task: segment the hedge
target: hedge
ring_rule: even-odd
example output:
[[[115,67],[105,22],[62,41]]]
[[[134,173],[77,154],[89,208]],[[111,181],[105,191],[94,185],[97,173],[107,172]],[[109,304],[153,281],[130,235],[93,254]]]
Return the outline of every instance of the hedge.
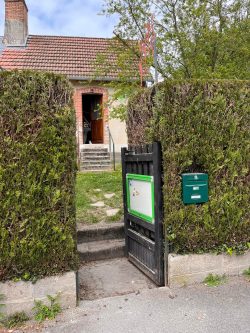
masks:
[[[163,150],[164,184],[164,222],[166,239],[172,251],[177,253],[224,252],[241,252],[247,250],[250,246],[250,151],[250,106],[249,81],[208,81],[170,81],[160,84],[153,89],[149,89],[138,95],[129,102],[127,128],[130,145],[155,141],[161,141]],[[184,205],[182,201],[180,174],[186,172],[206,172],[209,176],[209,202],[201,205]],[[137,125],[138,121],[140,125],[139,131]]]
[[[76,166],[75,114],[72,104],[72,90],[66,78],[54,74],[25,71],[21,72],[14,71],[0,73],[0,281],[15,278],[31,279],[59,273],[75,269],[77,264],[75,228],[75,188]]]

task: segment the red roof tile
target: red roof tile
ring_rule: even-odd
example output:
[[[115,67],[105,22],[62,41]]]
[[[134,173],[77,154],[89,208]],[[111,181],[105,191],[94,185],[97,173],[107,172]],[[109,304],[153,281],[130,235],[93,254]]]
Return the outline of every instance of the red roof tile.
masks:
[[[22,48],[14,48],[9,47],[4,49],[0,55],[0,66],[6,70],[15,69],[27,69],[44,70],[67,75],[71,78],[88,79],[92,79],[97,78],[110,80],[119,78],[120,69],[117,65],[117,52],[112,51],[112,45],[118,42],[114,39],[95,38],[73,37],[41,36],[29,35],[26,47]],[[134,59],[133,68],[134,66],[134,73],[138,73],[138,60]]]

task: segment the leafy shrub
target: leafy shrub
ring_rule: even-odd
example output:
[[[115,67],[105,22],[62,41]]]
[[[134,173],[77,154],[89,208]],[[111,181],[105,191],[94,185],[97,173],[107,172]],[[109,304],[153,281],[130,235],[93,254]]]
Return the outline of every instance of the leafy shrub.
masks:
[[[25,71],[21,72],[14,71],[0,73],[0,281],[15,278],[31,279],[35,276],[46,276],[74,269],[77,264],[75,234],[75,187],[76,165],[75,124],[75,113],[72,106],[72,90],[66,78],[54,74]]]
[[[176,82],[170,81],[161,84],[156,87],[157,92],[154,97],[154,90],[150,89],[145,92],[143,98],[137,97],[130,101],[128,113],[128,133],[130,145],[144,142],[161,141],[163,150],[164,178],[164,186],[165,234],[172,251],[179,253],[193,252],[197,253],[213,251],[232,252],[241,252],[248,249],[250,233],[250,172],[249,168],[250,154],[250,108],[249,81],[197,81]],[[182,201],[180,174],[185,172],[207,172],[209,176],[209,202],[201,205],[184,205]],[[137,129],[137,119],[144,124],[140,126],[141,139]],[[146,108],[151,116],[141,114]],[[151,100],[150,108],[147,104]]]
[[[50,305],[46,305],[41,301],[35,301],[35,305],[33,309],[35,313],[35,320],[41,322],[47,319],[51,320],[55,318],[62,310],[60,305],[58,301],[58,296],[54,297],[53,297],[49,295],[47,296],[50,303]]]

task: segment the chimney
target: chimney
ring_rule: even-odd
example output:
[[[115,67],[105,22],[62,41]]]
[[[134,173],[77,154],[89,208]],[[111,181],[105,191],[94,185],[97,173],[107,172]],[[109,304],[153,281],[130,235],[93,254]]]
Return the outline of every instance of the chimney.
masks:
[[[28,9],[25,0],[5,0],[5,23],[4,44],[10,46],[25,46],[27,41],[28,33]]]

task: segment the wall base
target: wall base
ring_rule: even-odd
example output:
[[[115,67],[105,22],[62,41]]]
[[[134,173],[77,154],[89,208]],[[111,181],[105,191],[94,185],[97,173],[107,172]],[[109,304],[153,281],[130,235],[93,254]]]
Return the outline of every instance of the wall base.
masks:
[[[38,280],[34,285],[32,282],[13,282],[11,281],[3,283],[0,283],[0,294],[4,294],[5,300],[2,302],[6,305],[0,310],[6,315],[11,315],[17,312],[24,311],[28,314],[32,314],[32,309],[34,306],[34,301],[39,300],[47,304],[48,304],[48,300],[47,295],[55,296],[59,293],[59,302],[62,308],[63,309],[72,308],[76,307],[77,298],[76,287],[76,274],[73,272],[69,272],[62,275],[55,276],[42,279]]]
[[[181,287],[194,284],[203,282],[209,273],[221,275],[234,276],[241,275],[244,271],[250,267],[250,250],[248,252],[242,255],[236,255],[218,254],[220,255],[212,254],[195,254],[183,255],[169,254],[168,259],[168,285],[171,287]]]

